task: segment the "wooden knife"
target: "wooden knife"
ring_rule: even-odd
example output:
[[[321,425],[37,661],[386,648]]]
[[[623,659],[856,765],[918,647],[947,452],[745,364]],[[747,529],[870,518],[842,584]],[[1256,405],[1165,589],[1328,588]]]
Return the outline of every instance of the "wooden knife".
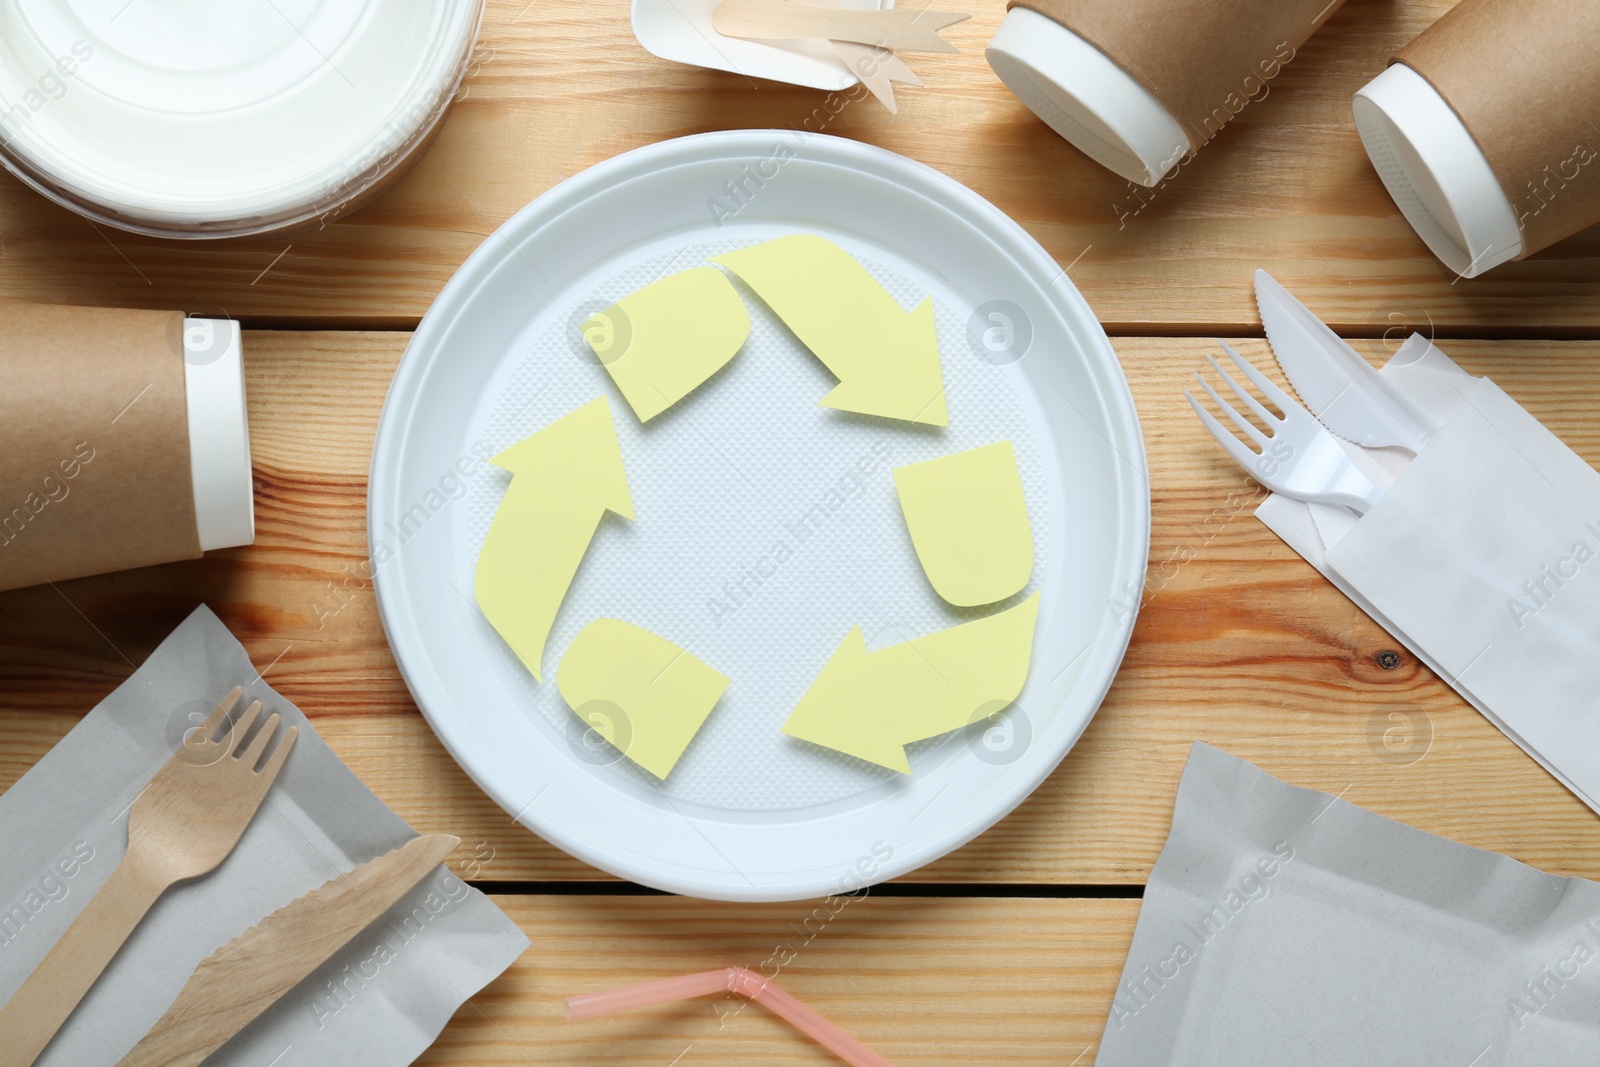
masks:
[[[334,879],[272,913],[199,964],[169,1009],[139,1043],[119,1062],[118,1067],[195,1067],[376,920],[444,860],[460,841],[452,835],[423,835]]]
[[[968,13],[914,9],[838,9],[785,0],[721,0],[712,11],[713,28],[726,36],[754,39],[804,39],[813,38],[852,41],[897,51],[959,53],[959,47],[941,37],[937,31],[969,18]]]

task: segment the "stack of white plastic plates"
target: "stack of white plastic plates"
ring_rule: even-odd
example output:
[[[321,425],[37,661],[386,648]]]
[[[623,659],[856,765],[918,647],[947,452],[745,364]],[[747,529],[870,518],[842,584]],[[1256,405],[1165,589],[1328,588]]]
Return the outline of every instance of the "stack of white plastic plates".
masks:
[[[42,194],[93,219],[136,232],[179,238],[227,237],[283,229],[335,218],[391,183],[426,145],[458,90],[474,46],[483,0],[244,0],[224,5],[168,0],[0,0],[0,162]]]

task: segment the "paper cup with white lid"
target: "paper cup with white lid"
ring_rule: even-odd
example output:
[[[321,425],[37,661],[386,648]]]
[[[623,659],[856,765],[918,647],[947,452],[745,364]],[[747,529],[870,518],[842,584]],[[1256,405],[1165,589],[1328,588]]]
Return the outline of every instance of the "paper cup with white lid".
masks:
[[[88,217],[124,229],[168,238],[215,238],[270,232],[323,223],[363,203],[398,178],[433,138],[472,61],[483,0],[235,5],[111,4],[93,9],[67,0],[0,0],[0,162],[39,193]]]
[[[1476,0],[1453,9],[1397,54],[1392,65],[1356,93],[1352,109],[1364,147],[1393,199],[1415,231],[1445,265],[1463,277],[1476,277],[1503,263],[1526,257],[1600,221],[1600,62],[1600,5],[1591,0]]]
[[[1207,0],[1009,0],[1007,15],[987,48],[987,58],[1000,79],[1055,131],[1098,162],[1132,182],[1153,187],[1216,134],[1234,115],[1268,95],[1270,84],[1305,41],[1340,5],[1342,0],[1245,0],[1224,6]]]
[[[254,539],[253,491],[240,333],[231,320],[186,318],[181,313],[69,307],[0,301],[0,590],[198,557],[206,551],[250,544]]]

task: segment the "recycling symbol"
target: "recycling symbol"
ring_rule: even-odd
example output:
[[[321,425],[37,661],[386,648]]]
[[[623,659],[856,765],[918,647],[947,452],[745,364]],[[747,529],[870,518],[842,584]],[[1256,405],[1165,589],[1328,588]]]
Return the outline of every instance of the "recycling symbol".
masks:
[[[931,295],[908,312],[845,250],[819,236],[797,233],[713,257],[715,265],[679,271],[633,292],[580,324],[583,339],[640,422],[652,420],[698,388],[737,355],[750,335],[749,313],[728,274],[739,277],[839,382],[818,401],[824,407],[908,423],[949,426]],[[784,735],[910,774],[905,746],[996,715],[1016,701],[1027,676],[1040,597],[1036,593],[1015,605],[930,634],[871,652],[858,625],[850,629],[780,728]],[[610,404],[603,395],[541,428],[492,458],[513,477],[488,530],[475,568],[475,598],[485,616],[537,682],[544,683],[544,649],[566,595],[605,515],[638,522]],[[978,609],[1005,602],[1026,588],[1034,568],[1031,527],[1020,475],[1009,439],[893,470],[896,492],[915,553],[934,591],[952,606]],[[563,698],[587,730],[658,779],[665,780],[733,681],[667,638],[623,620],[599,617],[582,628],[561,657],[554,680]]]

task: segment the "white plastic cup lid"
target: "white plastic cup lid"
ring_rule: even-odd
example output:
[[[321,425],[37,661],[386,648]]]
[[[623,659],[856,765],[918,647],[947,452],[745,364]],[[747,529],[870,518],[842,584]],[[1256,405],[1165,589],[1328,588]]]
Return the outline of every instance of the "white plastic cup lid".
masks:
[[[239,323],[229,320],[190,318],[183,322],[187,419],[197,532],[202,552],[250,544],[254,541],[253,487]]]
[[[1352,105],[1356,126],[1368,155],[1395,203],[1432,252],[1450,269],[1469,279],[1521,255],[1522,239],[1515,212],[1479,146],[1451,107],[1428,81],[1411,68],[1397,62],[1357,92]]]
[[[1193,147],[1181,125],[1149,91],[1102,52],[1059,23],[1031,9],[1016,7],[1008,11],[986,50],[987,60],[1005,85],[1057,133],[1104,166],[1138,185],[1155,186]]]

